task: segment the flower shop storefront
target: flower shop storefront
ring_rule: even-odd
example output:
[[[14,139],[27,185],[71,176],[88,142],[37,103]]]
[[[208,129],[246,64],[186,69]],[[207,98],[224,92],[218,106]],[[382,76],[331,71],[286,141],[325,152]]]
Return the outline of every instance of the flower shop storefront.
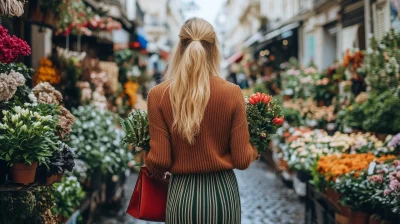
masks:
[[[39,0],[24,4],[20,1],[13,1],[16,5],[1,5],[0,7],[15,7],[2,9],[0,16],[8,17],[0,22],[0,191],[0,223],[74,223],[78,222],[93,223],[96,211],[99,207],[112,204],[116,207],[120,203],[125,182],[130,171],[134,169],[135,162],[131,147],[123,143],[125,132],[120,125],[119,116],[126,116],[136,105],[136,94],[148,80],[146,74],[146,64],[140,60],[141,49],[126,49],[113,52],[113,44],[112,31],[121,29],[121,22],[103,13],[98,12],[80,0],[60,1],[43,1]],[[53,33],[47,38],[50,49],[44,57],[37,58],[38,54],[32,55],[36,37],[46,37],[47,33]],[[32,27],[44,30],[33,37]]]
[[[292,61],[282,76],[282,109],[285,121],[277,136],[272,139],[270,147],[274,163],[270,164],[276,167],[285,183],[290,184],[299,196],[306,200],[306,223],[398,223],[400,216],[398,196],[400,191],[400,127],[399,123],[400,95],[400,78],[398,46],[400,39],[399,33],[390,30],[381,40],[371,39],[371,50],[366,52],[357,50],[348,50],[341,60],[322,72],[312,66],[303,68]]]

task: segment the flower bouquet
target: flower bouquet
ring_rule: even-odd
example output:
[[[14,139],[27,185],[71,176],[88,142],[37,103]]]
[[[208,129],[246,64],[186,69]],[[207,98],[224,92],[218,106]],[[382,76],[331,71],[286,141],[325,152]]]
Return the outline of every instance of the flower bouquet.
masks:
[[[149,128],[148,115],[146,111],[142,110],[133,110],[126,119],[119,118],[121,125],[125,131],[126,135],[123,139],[123,144],[131,144],[135,147],[138,147],[144,150],[150,150],[150,141]]]
[[[281,115],[281,108],[278,104],[277,101],[270,96],[263,93],[257,92],[251,96],[246,99],[246,106],[248,125],[249,125],[250,139],[251,144],[257,149],[259,153],[265,151],[268,147],[268,143],[272,134],[275,134],[278,128],[283,124],[284,120],[284,116]]]

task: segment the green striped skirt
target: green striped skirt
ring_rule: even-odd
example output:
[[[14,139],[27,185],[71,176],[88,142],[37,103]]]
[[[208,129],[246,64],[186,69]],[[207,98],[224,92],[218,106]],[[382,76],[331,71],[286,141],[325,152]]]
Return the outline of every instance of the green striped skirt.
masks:
[[[202,174],[173,175],[169,187],[168,200],[167,205],[166,224],[241,224],[241,208],[239,192],[236,177],[233,170],[219,172]]]

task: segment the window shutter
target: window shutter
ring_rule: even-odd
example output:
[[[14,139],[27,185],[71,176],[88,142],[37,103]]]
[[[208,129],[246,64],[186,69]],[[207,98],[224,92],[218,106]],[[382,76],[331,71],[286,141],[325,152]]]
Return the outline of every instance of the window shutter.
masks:
[[[373,6],[373,19],[374,35],[378,40],[381,39],[390,28],[390,15],[389,6],[386,1],[382,2],[377,1],[379,2],[374,3]]]

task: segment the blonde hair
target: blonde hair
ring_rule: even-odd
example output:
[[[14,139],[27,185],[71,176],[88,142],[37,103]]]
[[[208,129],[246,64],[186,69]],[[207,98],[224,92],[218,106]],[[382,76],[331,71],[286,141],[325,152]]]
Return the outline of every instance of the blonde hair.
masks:
[[[170,98],[174,119],[173,127],[181,136],[187,140],[189,144],[194,144],[195,140],[195,136],[200,132],[200,126],[210,95],[210,76],[219,76],[220,64],[220,53],[218,47],[218,42],[216,34],[211,24],[205,20],[195,17],[186,21],[181,28],[180,35],[180,40],[178,44],[174,55],[171,60],[170,65],[166,74],[166,80],[169,84]]]

